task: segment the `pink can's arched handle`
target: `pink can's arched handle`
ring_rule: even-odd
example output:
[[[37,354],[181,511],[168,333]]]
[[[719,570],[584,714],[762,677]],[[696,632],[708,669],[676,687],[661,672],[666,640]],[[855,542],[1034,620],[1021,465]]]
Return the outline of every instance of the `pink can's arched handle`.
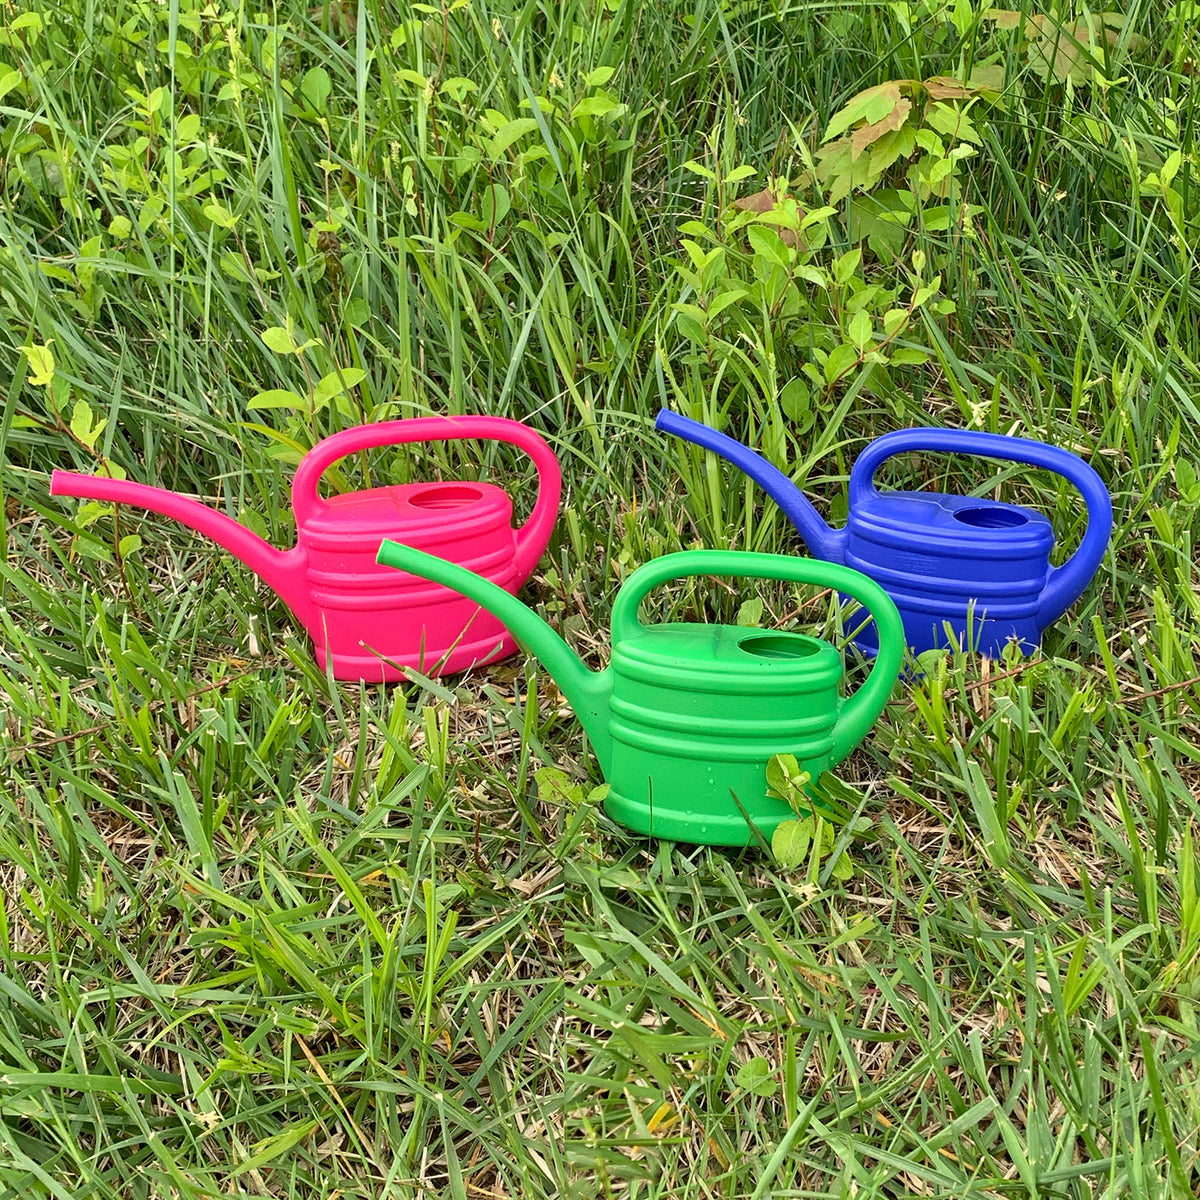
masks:
[[[383,446],[449,440],[475,439],[507,442],[525,451],[534,462],[539,478],[539,493],[529,519],[515,532],[517,573],[523,581],[530,574],[546,548],[555,521],[561,495],[561,470],[552,449],[537,432],[513,419],[482,416],[431,416],[388,421],[352,427],[322,440],[300,462],[293,480],[293,502],[298,528],[325,503],[318,494],[319,478],[332,463],[357,451]]]

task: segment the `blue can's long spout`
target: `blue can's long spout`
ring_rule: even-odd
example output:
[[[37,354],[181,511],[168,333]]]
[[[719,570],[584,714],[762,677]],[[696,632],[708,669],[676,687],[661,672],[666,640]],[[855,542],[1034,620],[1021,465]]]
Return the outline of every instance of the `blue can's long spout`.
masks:
[[[814,556],[835,563],[844,563],[845,539],[843,531],[835,530],[827,525],[801,491],[786,475],[753,450],[708,426],[664,408],[658,414],[655,424],[657,429],[698,445],[723,457],[757,482],[778,505],[796,529]]]

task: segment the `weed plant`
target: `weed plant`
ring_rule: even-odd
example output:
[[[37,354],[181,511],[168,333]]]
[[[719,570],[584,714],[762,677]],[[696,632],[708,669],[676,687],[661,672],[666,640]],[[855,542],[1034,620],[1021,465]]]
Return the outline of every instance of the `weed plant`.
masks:
[[[791,0],[467,0],[251,5],[215,0],[27,0],[0,9],[0,485],[0,709],[0,1197],[426,1197],[1184,1197],[1200,1187],[1198,831],[1200,812],[1200,306],[1196,0],[1133,0],[1120,15],[1059,3],[1004,12],[970,0],[829,5]],[[681,546],[800,550],[778,512],[716,459],[653,433],[662,403],[715,423],[764,450],[839,523],[848,468],[867,440],[897,426],[927,423],[1035,436],[1084,455],[1111,488],[1117,525],[1094,585],[1027,659],[943,655],[897,692],[874,733],[827,784],[846,818],[811,839],[797,863],[630,839],[602,815],[596,765],[557,690],[532,661],[391,689],[337,685],[318,671],[281,602],[221,551],[162,519],[48,497],[54,466],[123,476],[196,495],[288,546],[290,470],[313,441],[350,424],[431,413],[485,412],[525,419],[552,441],[567,475],[562,520],[526,596],[599,666],[612,596],[630,569]],[[755,621],[840,636],[830,596],[701,579],[658,595],[660,616]],[[1046,510],[1067,554],[1083,528],[1078,500],[1053,476],[928,455],[891,464],[890,482],[984,491]],[[508,449],[380,452],[338,464],[331,488],[482,471],[528,507],[533,471]]]

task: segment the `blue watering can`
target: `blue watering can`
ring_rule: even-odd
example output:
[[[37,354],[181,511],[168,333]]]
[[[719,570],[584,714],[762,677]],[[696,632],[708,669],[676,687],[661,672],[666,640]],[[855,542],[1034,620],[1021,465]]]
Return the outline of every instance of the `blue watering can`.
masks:
[[[869,444],[856,461],[849,478],[849,513],[845,528],[830,528],[795,484],[755,451],[707,426],[666,409],[659,412],[655,427],[721,455],[757,482],[776,501],[816,557],[856,569],[879,583],[895,602],[901,614],[908,643],[915,653],[956,643],[996,657],[1012,637],[1027,651],[1039,645],[1043,630],[1065,612],[1087,588],[1105,554],[1112,528],[1112,502],[1097,472],[1073,453],[1032,440],[975,431],[908,429],[889,433]],[[1028,464],[1053,471],[1071,482],[1083,494],[1088,524],[1079,547],[1067,562],[1055,568],[1049,562],[1055,539],[1049,519],[1034,510],[986,499],[925,491],[877,491],[873,476],[886,458],[912,451],[961,453]],[[877,635],[871,623],[856,636],[856,643],[865,654],[877,653]]]

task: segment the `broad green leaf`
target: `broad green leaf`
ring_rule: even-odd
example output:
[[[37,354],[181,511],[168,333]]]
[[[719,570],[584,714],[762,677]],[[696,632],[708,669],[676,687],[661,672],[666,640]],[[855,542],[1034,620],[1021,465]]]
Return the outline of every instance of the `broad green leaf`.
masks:
[[[840,284],[845,284],[856,272],[861,262],[862,254],[861,247],[856,247],[838,258],[834,267],[835,280]]]
[[[371,316],[369,306],[361,297],[353,297],[343,306],[342,314],[347,322],[358,329],[367,324]]]
[[[583,75],[583,83],[589,87],[600,87],[607,83],[615,73],[615,68],[606,65],[597,67]]]
[[[8,29],[14,33],[26,30],[34,37],[44,29],[44,22],[41,14],[35,11],[28,11],[15,17],[8,25]]]
[[[108,230],[115,238],[122,239],[127,238],[132,231],[133,225],[131,221],[125,216],[118,215],[113,217],[108,226]]]
[[[865,309],[859,309],[850,320],[847,331],[850,340],[860,353],[871,341],[873,325],[870,315]]]
[[[332,372],[323,376],[314,390],[314,404],[319,409],[334,397],[346,393],[363,381],[366,377],[366,372],[359,368],[345,368],[340,372]]]
[[[884,135],[870,147],[868,170],[873,175],[879,176],[900,159],[911,157],[916,147],[917,132],[911,124],[907,124],[898,130]]]
[[[565,771],[555,767],[542,767],[533,772],[539,800],[552,806],[568,805],[577,806],[583,800],[583,790],[581,785],[572,781]]]
[[[30,368],[29,383],[35,386],[49,386],[52,382],[55,370],[55,361],[50,348],[50,343],[43,345],[38,344],[20,347],[28,360]]]
[[[798,263],[793,270],[794,277],[801,279],[827,291],[832,281],[826,272],[819,268],[808,264]]]
[[[710,302],[707,309],[707,317],[711,320],[726,308],[736,303],[747,296],[749,292],[743,288],[734,288],[723,292]]]
[[[89,448],[93,448],[98,433],[103,430],[103,420],[97,429],[93,430],[93,416],[91,408],[87,401],[83,399],[75,401],[70,422],[71,431],[78,440]]]
[[[189,113],[180,118],[175,127],[175,137],[176,143],[190,143],[195,141],[201,129],[201,116],[196,113]]]
[[[769,792],[789,802],[795,798],[795,793],[802,791],[811,780],[810,773],[802,768],[794,755],[783,753],[772,757],[768,762],[766,774]]]
[[[265,345],[274,352],[280,354],[292,354],[295,350],[295,345],[288,330],[282,327],[271,327],[261,332],[260,336]]]
[[[102,542],[90,536],[80,535],[75,540],[73,545],[80,555],[86,558],[109,564],[113,563],[113,555],[111,550]],[[94,1080],[97,1076],[88,1076]]]
[[[783,821],[776,829],[772,837],[772,854],[779,865],[785,868],[794,868],[804,863],[812,840],[812,819]]]
[[[500,224],[511,209],[511,198],[508,189],[499,183],[495,183],[484,189],[480,215],[486,229],[490,230],[496,228]]]
[[[0,75],[0,98],[2,98],[21,83],[23,78],[20,71],[15,70],[11,70]]]
[[[314,109],[319,112],[325,109],[327,100],[332,90],[331,79],[327,70],[319,65],[311,68],[305,73],[301,85],[301,90],[304,96]]]
[[[939,274],[934,277],[930,284],[922,286],[914,292],[913,301],[913,307],[918,308],[925,304],[935,295],[939,292],[941,283],[941,275]]]
[[[471,91],[478,91],[478,85],[471,79],[459,76],[454,76],[441,81],[438,86],[439,93],[446,95],[456,101],[460,101]]]
[[[907,226],[911,219],[911,213],[905,210],[896,212],[879,204],[875,196],[855,196],[849,203],[849,212],[851,236],[854,241],[860,241],[865,237],[872,252],[883,262],[891,262],[900,254],[907,239]]]
[[[800,421],[811,412],[811,395],[809,389],[801,377],[795,377],[788,382],[780,392],[779,399],[780,405],[786,417],[792,421]]]
[[[799,228],[802,232],[819,223],[827,224],[830,217],[836,216],[838,210],[831,206],[823,206],[805,213]]]
[[[202,211],[206,217],[216,225],[229,230],[235,230],[238,218],[232,214],[219,202],[213,201],[203,207]]]
[[[247,408],[254,409],[279,408],[284,409],[307,409],[308,405],[305,399],[294,391],[282,389],[271,389],[257,393],[249,402]]]
[[[112,514],[115,510],[115,505],[102,502],[88,502],[79,506],[75,514],[75,523],[82,527],[86,527],[102,517]]]
[[[590,116],[595,117],[604,117],[616,114],[618,110],[624,111],[625,105],[604,93],[593,96],[586,97],[577,104],[572,111],[572,117]]]
[[[824,365],[824,374],[826,383],[831,385],[847,373],[859,360],[859,350],[854,346],[843,342],[831,351]]]
[[[754,596],[740,604],[735,623],[739,626],[757,627],[761,622],[764,609],[764,603],[760,597]]]
[[[778,1086],[766,1058],[756,1057],[741,1066],[736,1074],[735,1080],[739,1087],[757,1096],[765,1098],[774,1094]]]
[[[536,119],[529,117],[523,117],[509,121],[498,130],[488,144],[488,154],[494,160],[498,159],[516,142],[523,137],[536,130],[538,126]]]
[[[139,534],[133,533],[125,536],[121,538],[118,544],[118,551],[122,559],[128,558],[136,554],[141,548],[143,541]]]
[[[783,795],[787,786],[787,769],[782,760],[790,758],[792,762],[796,762],[794,756],[786,755],[775,755],[768,761],[766,774],[768,787],[772,792]]]
[[[270,327],[260,334],[262,341],[274,352],[280,354],[299,354],[309,348],[320,344],[318,340],[310,338],[301,343],[296,343],[289,329],[282,327]]]
[[[1193,496],[1197,491],[1198,478],[1196,469],[1191,462],[1185,459],[1177,459],[1174,465],[1174,473],[1177,486],[1181,494],[1185,499]]]
[[[449,214],[448,220],[451,225],[481,233],[486,233],[489,227],[487,223],[478,217],[462,211]]]
[[[778,234],[766,227],[754,223],[747,228],[748,239],[756,255],[786,269],[790,267],[794,255],[784,245]]]
[[[981,141],[980,135],[964,110],[960,109],[949,103],[935,103],[928,106],[925,115],[925,122],[931,128],[953,140],[977,143]]]
[[[705,251],[696,243],[690,239],[685,238],[680,242],[688,255],[697,271],[703,270],[708,261],[708,257]]]

